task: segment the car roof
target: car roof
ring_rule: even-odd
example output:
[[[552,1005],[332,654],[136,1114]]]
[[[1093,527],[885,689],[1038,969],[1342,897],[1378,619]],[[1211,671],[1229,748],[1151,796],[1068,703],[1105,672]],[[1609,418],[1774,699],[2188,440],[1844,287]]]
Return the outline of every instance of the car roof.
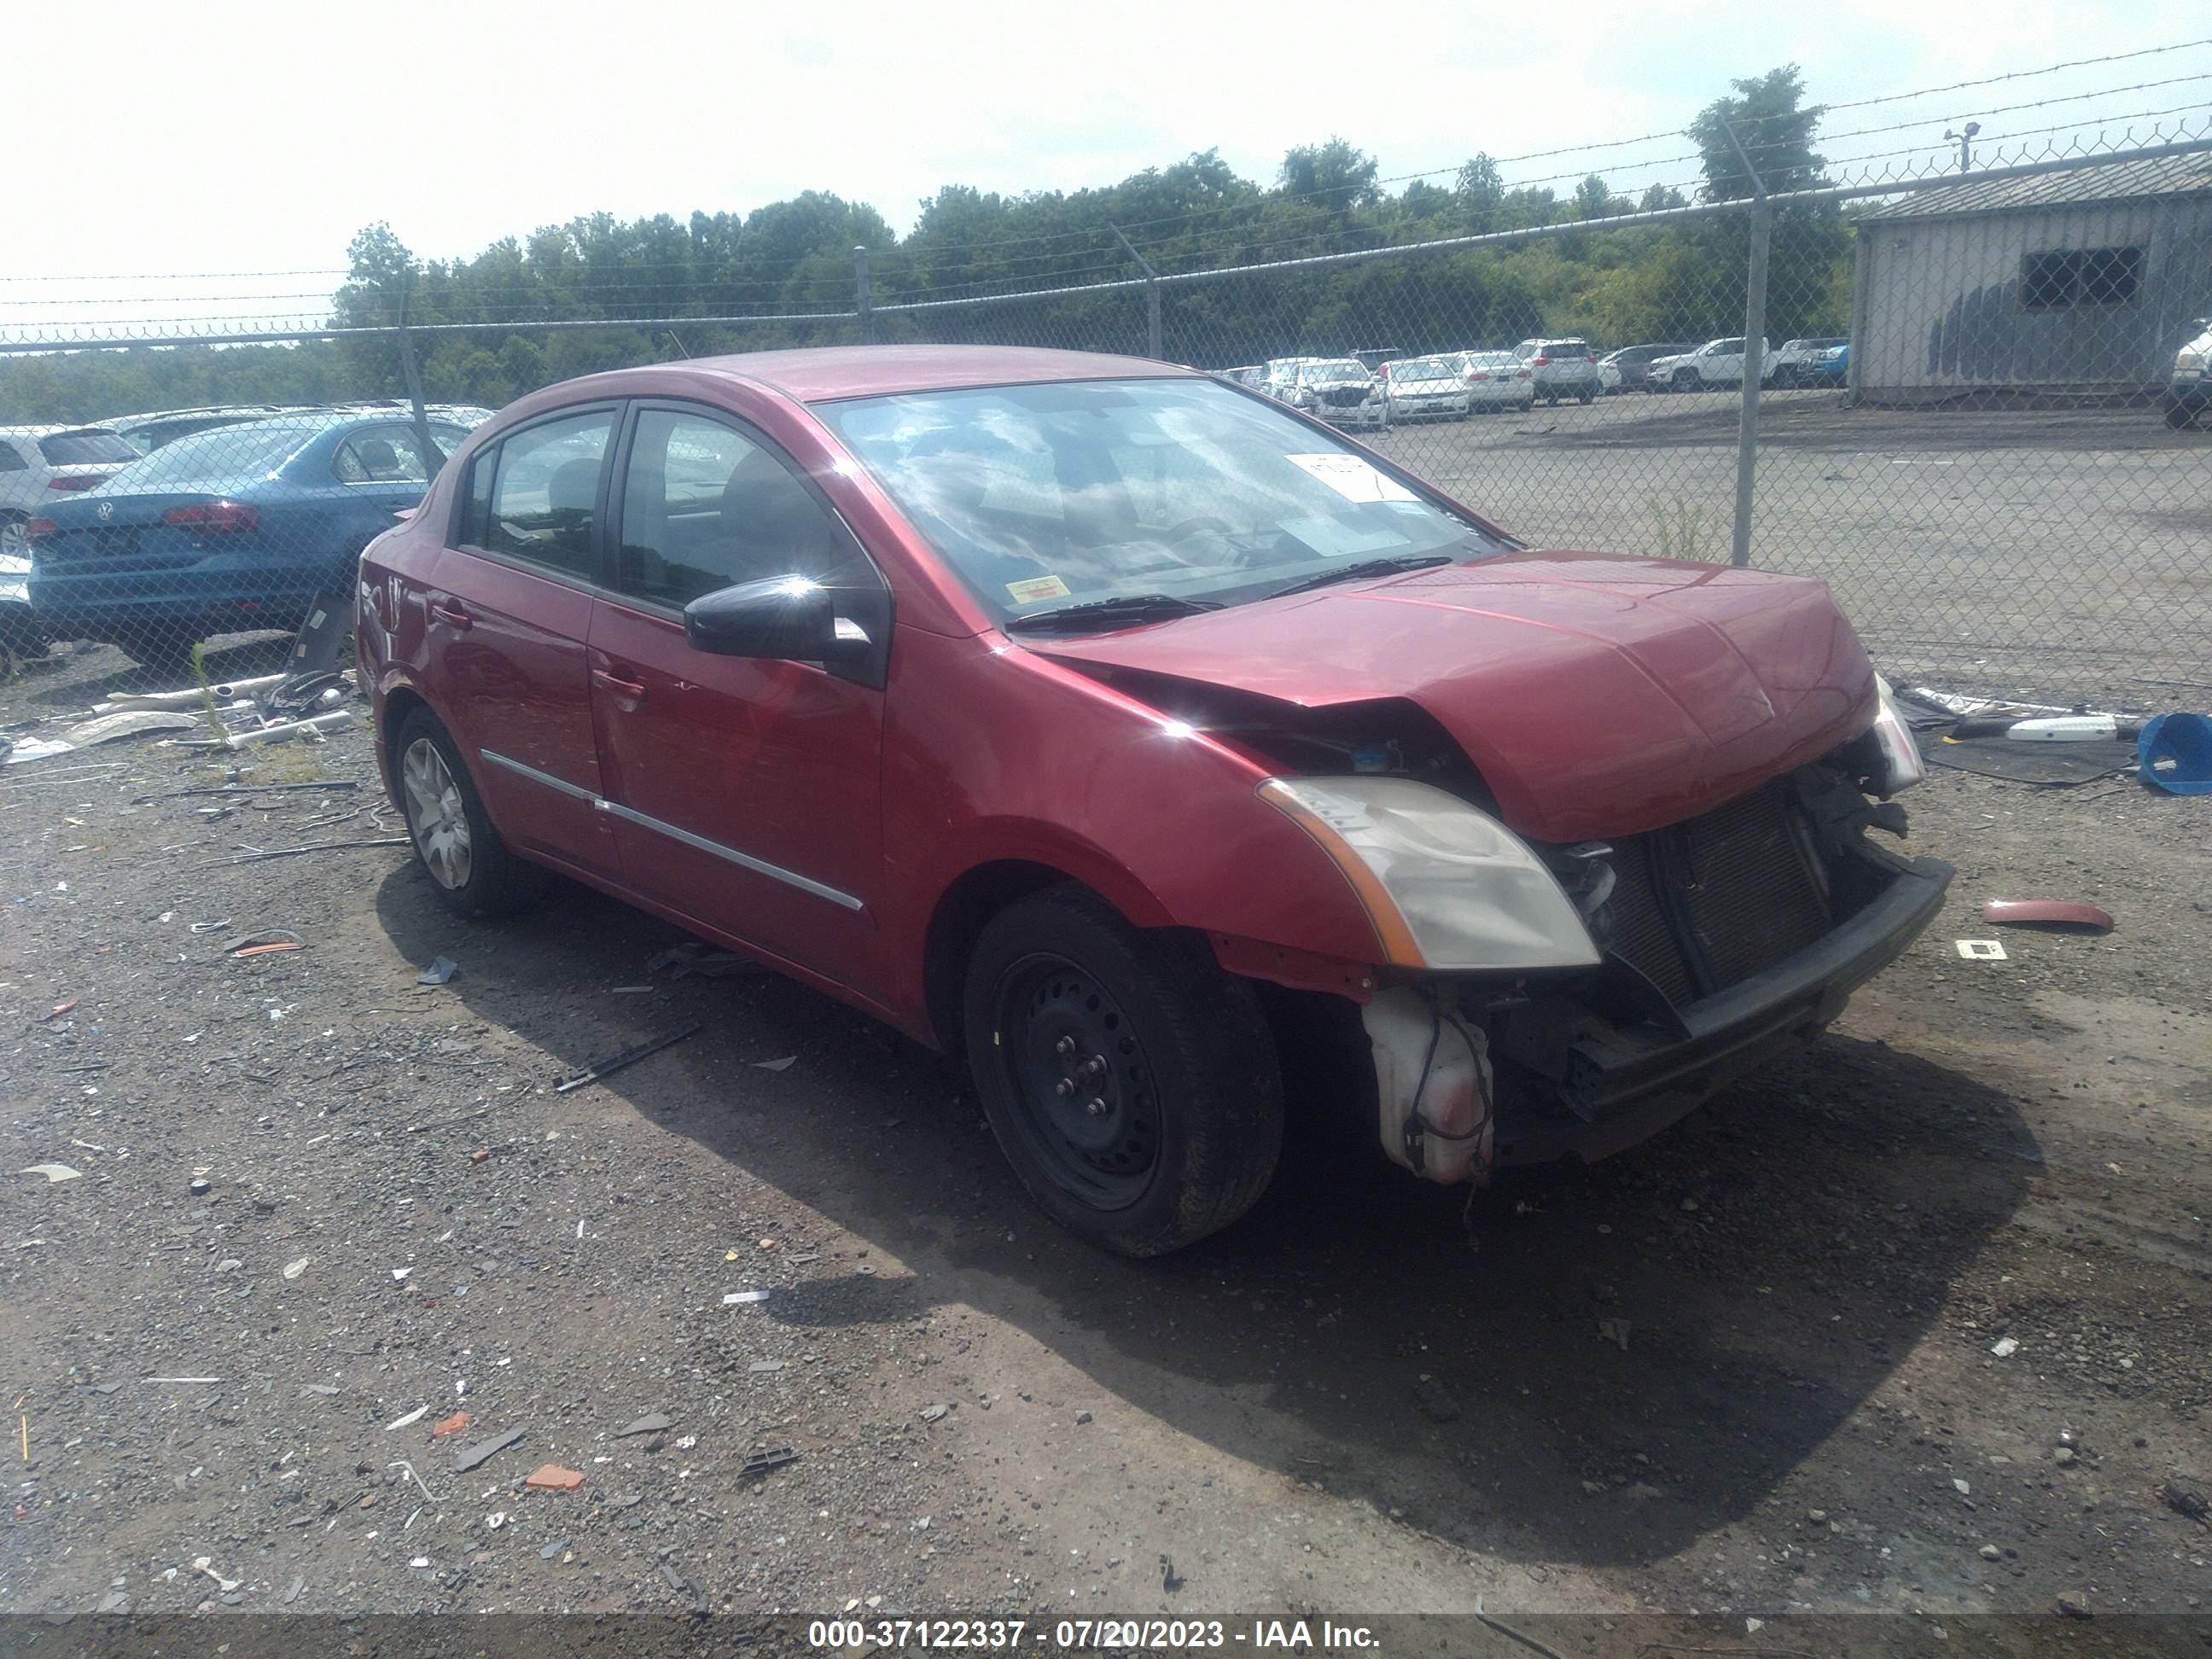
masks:
[[[0,426],[0,437],[38,438],[65,431],[91,428],[72,428],[64,425],[36,425]]]
[[[905,345],[804,348],[686,360],[680,364],[657,366],[729,375],[768,386],[801,403],[1008,385],[1134,378],[1207,378],[1194,369],[1148,359],[1055,349],[984,346]],[[641,371],[618,370],[591,380],[609,384]]]

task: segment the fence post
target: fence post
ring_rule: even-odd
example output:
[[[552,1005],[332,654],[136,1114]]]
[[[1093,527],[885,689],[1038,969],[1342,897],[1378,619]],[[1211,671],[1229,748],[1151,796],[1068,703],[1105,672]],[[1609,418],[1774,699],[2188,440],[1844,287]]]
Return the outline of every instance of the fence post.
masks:
[[[857,246],[853,249],[855,264],[856,302],[862,344],[872,344],[876,342],[872,298],[868,249],[864,246]]]
[[[1158,273],[1141,255],[1118,227],[1109,224],[1109,228],[1140,270],[1145,278],[1147,314],[1148,356],[1155,359],[1164,358],[1162,301]]]
[[[434,477],[446,456],[432,437],[427,420],[419,370],[407,319],[413,274],[410,269],[402,284],[398,321],[398,343],[402,374],[410,403],[412,426],[426,470],[426,480]]]
[[[1755,478],[1761,386],[1764,374],[1765,307],[1773,216],[1763,182],[1729,123],[1722,122],[1729,141],[1747,173],[1753,194],[1747,289],[1743,375],[1741,392],[1736,484],[1732,530],[1731,564],[1739,567],[1748,566],[1755,492]]]

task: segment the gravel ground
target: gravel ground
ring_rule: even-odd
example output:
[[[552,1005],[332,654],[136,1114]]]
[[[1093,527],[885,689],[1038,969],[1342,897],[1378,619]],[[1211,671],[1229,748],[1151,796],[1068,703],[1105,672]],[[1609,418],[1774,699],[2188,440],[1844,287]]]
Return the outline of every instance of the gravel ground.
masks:
[[[241,1609],[1147,1613],[1321,1609],[1729,1614],[1865,1611],[2187,1613],[2208,1590],[2212,955],[2205,951],[2207,805],[2118,786],[2045,793],[1944,771],[1911,797],[1915,845],[1961,867],[1950,910],[1813,1051],[1739,1086],[1661,1139],[1595,1168],[1522,1174],[1474,1201],[1413,1183],[1322,1121],[1299,1124],[1276,1189],[1246,1223],[1182,1256],[1140,1265],[1092,1254],[1042,1221],[1005,1170],[954,1066],[779,978],[676,979],[646,964],[680,934],[582,890],[498,926],[451,920],[399,848],[202,868],[234,851],[388,833],[362,731],[313,750],[271,751],[238,782],[320,787],[179,797],[228,775],[178,750],[124,745],[11,768],[0,779],[10,923],[0,957],[0,1374],[21,1449],[0,1571],[0,1612]],[[2002,963],[1957,958],[1990,896],[2090,897],[2119,918],[2105,939],[2010,933]],[[79,709],[133,673],[105,650],[60,659],[0,691],[7,720]],[[556,1079],[598,1056],[696,1024],[696,1034],[598,1085],[556,1093]],[[228,940],[289,928],[306,948],[231,960]],[[528,1489],[544,1464],[580,1473],[576,1492]],[[414,982],[440,953],[461,964],[445,988]],[[520,1436],[465,1471],[455,1451]]]

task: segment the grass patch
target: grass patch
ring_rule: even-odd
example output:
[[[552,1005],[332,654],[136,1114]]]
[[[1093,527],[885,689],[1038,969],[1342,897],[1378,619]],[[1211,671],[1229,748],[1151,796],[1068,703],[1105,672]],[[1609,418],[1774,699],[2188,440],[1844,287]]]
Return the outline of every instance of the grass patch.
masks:
[[[1711,562],[1712,555],[1707,552],[1708,539],[1713,543],[1713,552],[1717,553],[1717,525],[1709,521],[1704,507],[1692,507],[1679,495],[1669,503],[1656,501],[1652,504],[1657,534],[1659,558],[1692,562]]]

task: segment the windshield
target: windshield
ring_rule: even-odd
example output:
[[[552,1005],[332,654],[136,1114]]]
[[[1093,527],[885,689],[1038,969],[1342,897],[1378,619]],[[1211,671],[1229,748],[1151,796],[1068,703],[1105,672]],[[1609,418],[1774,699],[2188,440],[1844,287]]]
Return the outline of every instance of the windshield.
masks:
[[[253,422],[199,431],[165,445],[111,476],[101,488],[108,494],[161,488],[183,483],[259,477],[274,471],[324,428],[320,423]]]
[[[1355,362],[1346,361],[1318,363],[1307,366],[1301,370],[1303,379],[1314,382],[1335,382],[1349,380],[1364,380],[1369,378],[1368,370]]]
[[[1462,558],[1497,554],[1504,544],[1380,471],[1364,458],[1268,406],[1205,379],[1053,384],[895,396],[817,405],[817,411],[976,594],[1003,619],[1114,596],[1161,594],[1206,602],[1240,603],[1352,561],[1443,553]]]
[[[1421,358],[1403,361],[1390,366],[1392,380],[1422,380],[1455,377],[1458,371],[1455,366],[1440,358]]]
[[[131,461],[137,459],[137,452],[119,436],[107,431],[90,429],[52,434],[39,441],[43,459],[52,465],[78,465]]]

